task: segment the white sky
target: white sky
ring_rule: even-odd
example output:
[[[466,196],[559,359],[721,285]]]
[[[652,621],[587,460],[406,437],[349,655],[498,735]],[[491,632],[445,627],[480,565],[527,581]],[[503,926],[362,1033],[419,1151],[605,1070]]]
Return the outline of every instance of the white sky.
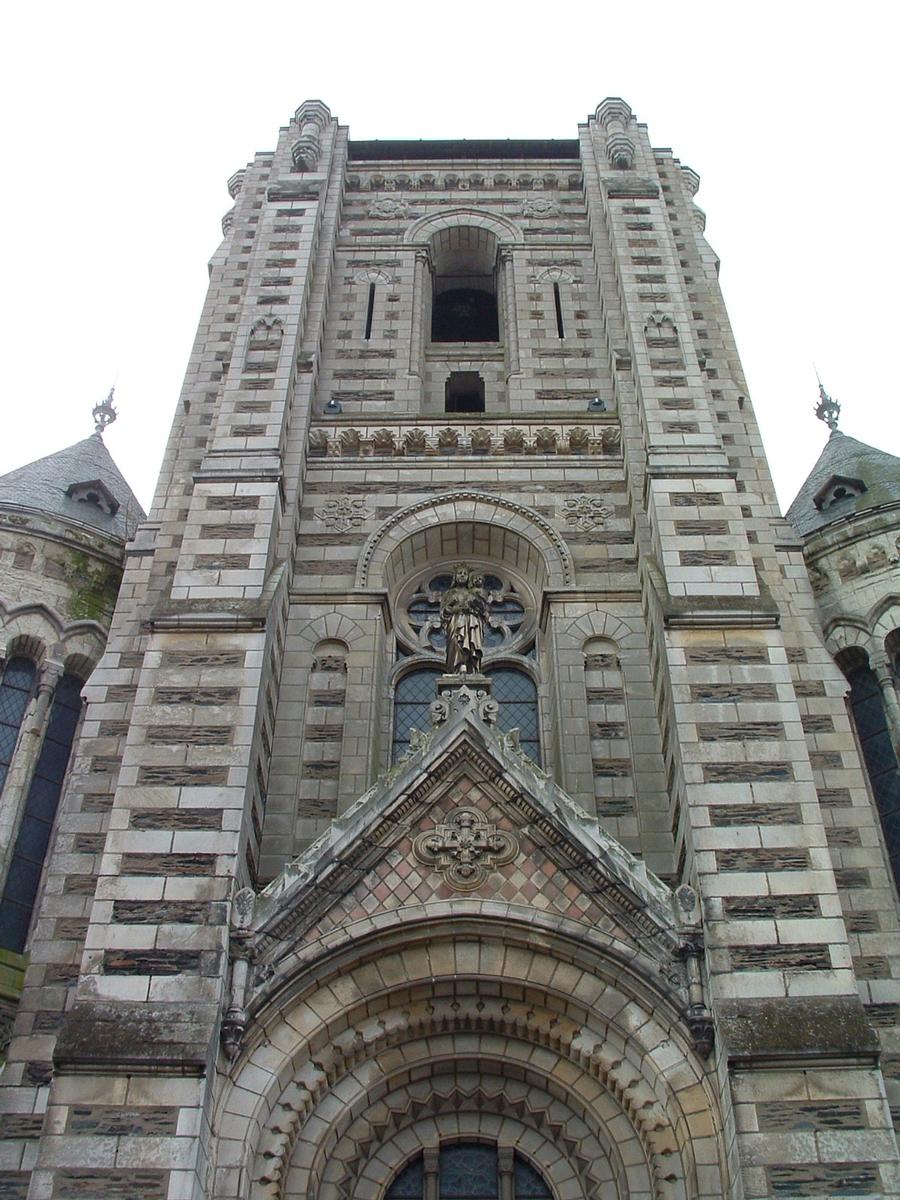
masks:
[[[220,240],[220,218],[230,206],[225,180],[258,150],[273,149],[278,131],[304,98],[322,98],[354,137],[576,137],[576,125],[607,95],[623,95],[658,146],[668,146],[702,177],[697,201],[708,214],[707,237],[722,259],[721,279],[782,504],[788,505],[823,445],[828,431],[811,416],[816,396],[815,363],[829,391],[841,401],[843,431],[900,455],[894,288],[900,273],[896,211],[898,7],[892,3],[768,3],[547,3],[347,1],[329,5],[193,0],[149,4],[81,2],[8,5],[5,10],[0,142],[6,182],[0,192],[4,398],[0,474],[92,433],[91,408],[115,380],[121,418],[106,434],[107,444],[144,505],[148,507],[208,281],[206,263]]]

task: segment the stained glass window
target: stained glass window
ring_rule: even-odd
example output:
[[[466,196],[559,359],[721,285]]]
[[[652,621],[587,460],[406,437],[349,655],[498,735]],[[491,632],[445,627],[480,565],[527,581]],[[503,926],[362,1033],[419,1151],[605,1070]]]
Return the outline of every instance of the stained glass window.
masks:
[[[36,668],[30,660],[20,657],[9,660],[0,685],[0,792],[3,787],[15,747],[20,726],[34,687]]]
[[[441,1147],[439,1163],[439,1200],[496,1200],[499,1194],[498,1168],[496,1147],[477,1143],[460,1143]]]
[[[32,913],[80,712],[82,682],[73,675],[65,675],[57,685],[43,742],[26,800],[0,905],[0,946],[19,953],[24,949]]]
[[[418,1155],[397,1175],[386,1195],[385,1200],[422,1200],[424,1192],[424,1176],[422,1155]]]
[[[500,1173],[497,1147],[483,1143],[452,1143],[441,1147],[438,1162],[438,1200],[498,1200],[500,1193]],[[513,1200],[552,1200],[552,1193],[538,1170],[516,1151],[513,1160]],[[420,1152],[397,1175],[385,1194],[385,1200],[424,1200],[425,1186],[423,1157]]]
[[[403,676],[397,683],[394,699],[394,725],[392,761],[397,761],[409,749],[411,729],[415,728],[424,733],[431,729],[430,705],[436,698],[436,681],[441,672],[439,668],[423,667]]]
[[[524,671],[511,667],[488,668],[485,673],[493,680],[493,696],[500,704],[498,726],[503,733],[518,728],[522,750],[537,763],[541,761],[536,684]],[[414,727],[425,733],[431,728],[429,708],[436,695],[436,679],[443,671],[434,667],[422,667],[403,676],[397,683],[394,700],[394,727],[392,761],[397,761],[409,748],[410,732]]]
[[[499,702],[498,727],[503,733],[518,728],[521,749],[535,762],[540,764],[541,759],[537,696],[537,690],[534,681],[523,671],[506,666],[487,671],[493,682],[492,696]]]
[[[866,663],[848,671],[847,676],[850,686],[850,704],[865,764],[881,819],[885,841],[895,879],[900,886],[900,772],[887,723],[880,686],[872,669]]]
[[[526,618],[526,610],[513,584],[494,574],[486,573],[484,579],[488,615],[484,635],[484,649],[486,655],[502,646],[510,646],[517,638]],[[406,620],[419,648],[442,652],[446,645],[446,637],[441,625],[440,609],[443,594],[451,586],[453,575],[448,572],[433,576],[419,586],[406,605]]]

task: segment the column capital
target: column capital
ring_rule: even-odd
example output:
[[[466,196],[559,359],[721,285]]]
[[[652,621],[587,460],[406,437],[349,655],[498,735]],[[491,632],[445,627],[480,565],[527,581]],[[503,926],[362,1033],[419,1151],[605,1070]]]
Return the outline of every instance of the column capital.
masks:
[[[64,664],[48,659],[41,666],[39,672],[37,690],[38,695],[53,692],[64,673]]]

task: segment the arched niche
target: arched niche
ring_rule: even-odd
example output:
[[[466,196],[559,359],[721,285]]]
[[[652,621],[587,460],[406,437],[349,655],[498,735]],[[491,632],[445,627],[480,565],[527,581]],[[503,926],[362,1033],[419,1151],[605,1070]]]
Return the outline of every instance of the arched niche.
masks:
[[[572,559],[562,537],[541,516],[525,507],[498,497],[461,490],[414,504],[396,513],[370,537],[361,556],[357,573],[357,587],[368,589],[385,589],[394,594],[406,578],[434,563],[472,556],[488,562],[504,563],[529,580],[538,600],[545,588],[563,588],[573,583]]]

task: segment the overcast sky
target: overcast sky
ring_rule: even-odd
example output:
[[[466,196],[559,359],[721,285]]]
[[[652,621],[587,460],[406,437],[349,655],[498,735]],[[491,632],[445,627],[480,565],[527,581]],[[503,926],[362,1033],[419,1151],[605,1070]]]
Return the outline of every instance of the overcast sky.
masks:
[[[220,218],[230,206],[225,180],[258,150],[274,149],[278,129],[305,98],[322,98],[354,137],[576,137],[576,128],[606,95],[624,96],[656,146],[668,146],[702,176],[697,202],[708,214],[707,237],[722,259],[721,280],[780,497],[786,507],[821,450],[828,432],[811,414],[816,398],[815,366],[843,407],[842,430],[900,455],[895,285],[900,273],[896,209],[898,8],[892,3],[600,3],[390,3],[294,4],[194,0],[148,5],[81,2],[7,6],[0,90],[2,103],[4,416],[0,473],[92,433],[91,407],[115,383],[121,418],[106,434],[107,444],[145,506],[149,506],[208,280],[206,264],[221,238]]]

